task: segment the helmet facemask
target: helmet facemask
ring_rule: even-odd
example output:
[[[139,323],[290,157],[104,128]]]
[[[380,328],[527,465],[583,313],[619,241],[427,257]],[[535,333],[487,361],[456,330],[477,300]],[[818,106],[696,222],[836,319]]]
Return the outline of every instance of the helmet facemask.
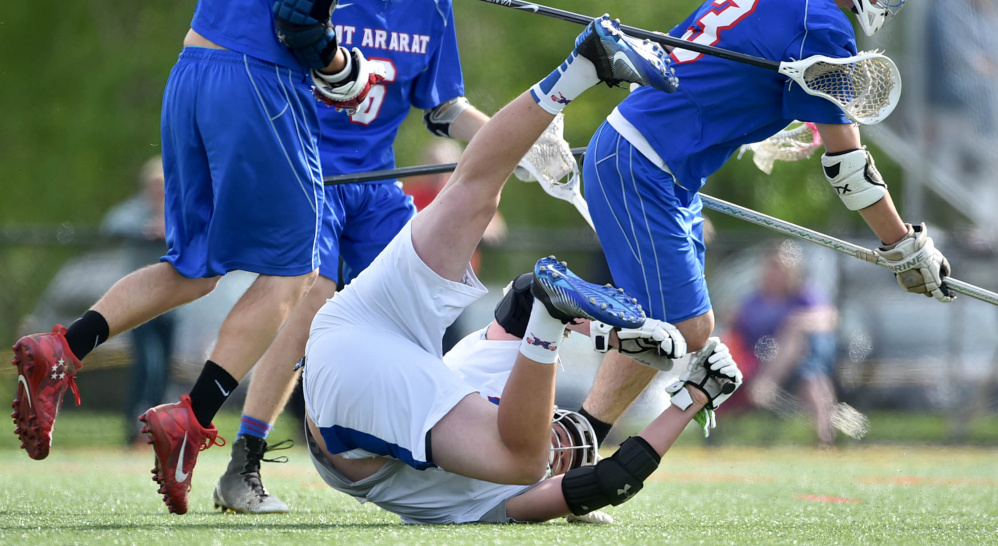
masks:
[[[856,14],[860,25],[864,32],[868,36],[872,36],[902,9],[905,0],[853,0],[854,6],[853,10]]]
[[[549,460],[549,477],[559,475],[576,468],[595,464],[597,460],[597,444],[595,432],[589,422],[578,413],[555,408],[554,417],[552,425],[552,445]]]

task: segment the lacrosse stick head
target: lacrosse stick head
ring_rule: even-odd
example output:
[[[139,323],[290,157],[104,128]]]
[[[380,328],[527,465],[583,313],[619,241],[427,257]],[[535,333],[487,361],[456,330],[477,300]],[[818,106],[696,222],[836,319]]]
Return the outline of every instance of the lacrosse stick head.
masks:
[[[853,0],[854,8],[859,23],[864,32],[868,36],[872,36],[900,11],[904,7],[905,0]]]
[[[537,181],[546,192],[553,197],[571,202],[574,194],[578,192],[578,165],[567,142],[564,138],[564,115],[559,113],[526,154],[513,173],[523,181]]]
[[[753,152],[753,162],[759,169],[767,174],[771,174],[775,161],[792,162],[808,159],[822,144],[815,123],[795,121],[784,129],[763,141],[749,144],[748,148]]]
[[[806,58],[800,61],[781,63],[780,72],[794,80],[809,94],[827,99],[839,106],[853,121],[866,125],[876,124],[887,118],[897,105],[901,91],[901,79],[899,71],[891,59],[877,52],[862,52],[856,56],[844,58],[834,58],[818,55]]]

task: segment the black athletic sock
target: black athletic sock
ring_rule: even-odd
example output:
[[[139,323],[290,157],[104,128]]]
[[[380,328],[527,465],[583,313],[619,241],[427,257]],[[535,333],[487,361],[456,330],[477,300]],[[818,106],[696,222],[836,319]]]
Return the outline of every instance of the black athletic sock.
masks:
[[[213,418],[226,400],[238,385],[238,381],[234,378],[224,369],[209,359],[203,368],[201,373],[190,392],[192,409],[199,423],[204,427],[209,427]]]
[[[587,412],[584,408],[580,408],[577,412],[581,415],[588,421],[593,428],[597,439],[597,446],[601,446],[609,433],[613,425],[612,423],[606,423],[597,419]]]
[[[72,353],[81,361],[93,350],[109,338],[109,327],[107,321],[100,313],[93,310],[89,310],[68,327],[65,336]]]

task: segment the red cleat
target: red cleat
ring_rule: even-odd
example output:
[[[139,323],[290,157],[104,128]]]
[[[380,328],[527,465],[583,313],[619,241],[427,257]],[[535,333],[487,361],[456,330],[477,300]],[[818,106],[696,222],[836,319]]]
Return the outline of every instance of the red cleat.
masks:
[[[15,432],[21,440],[21,446],[32,459],[43,460],[49,453],[54,422],[62,404],[67,387],[72,391],[79,406],[80,402],[79,392],[74,377],[83,364],[72,354],[65,337],[66,328],[57,324],[49,334],[35,334],[23,337],[13,346],[15,354],[12,364],[17,367],[18,375],[17,393],[12,406],[14,410],[11,415],[16,426]]]
[[[182,395],[179,403],[159,405],[147,411],[138,419],[146,425],[141,432],[149,435],[149,443],[153,445],[155,456],[155,466],[152,479],[160,485],[158,492],[162,495],[170,513],[183,514],[188,511],[188,493],[191,488],[191,477],[199,452],[214,445],[225,446],[224,438],[217,437],[218,431],[213,425],[209,428],[203,428],[197,420],[193,412],[189,395]]]

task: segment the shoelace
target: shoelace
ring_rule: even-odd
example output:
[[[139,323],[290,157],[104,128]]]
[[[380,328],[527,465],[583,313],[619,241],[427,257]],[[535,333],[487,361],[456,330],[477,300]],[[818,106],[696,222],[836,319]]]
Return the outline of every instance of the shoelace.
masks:
[[[199,447],[199,452],[207,449],[211,447],[216,445],[222,447],[226,445],[226,441],[224,438],[217,435],[217,430],[213,434],[210,432],[206,435],[202,443]]]
[[[259,472],[261,462],[287,463],[288,458],[282,455],[271,459],[264,458],[263,455],[269,452],[289,449],[294,446],[294,440],[288,439],[265,448],[263,452],[258,454],[251,452],[247,453],[247,459],[242,474],[245,481],[256,494],[262,496],[270,496],[262,482]]]
[[[264,450],[264,454],[273,451],[278,451],[290,449],[294,446],[294,441],[290,438],[269,446]],[[261,462],[282,463],[287,463],[288,459],[287,456],[281,455],[270,459],[261,457]]]

